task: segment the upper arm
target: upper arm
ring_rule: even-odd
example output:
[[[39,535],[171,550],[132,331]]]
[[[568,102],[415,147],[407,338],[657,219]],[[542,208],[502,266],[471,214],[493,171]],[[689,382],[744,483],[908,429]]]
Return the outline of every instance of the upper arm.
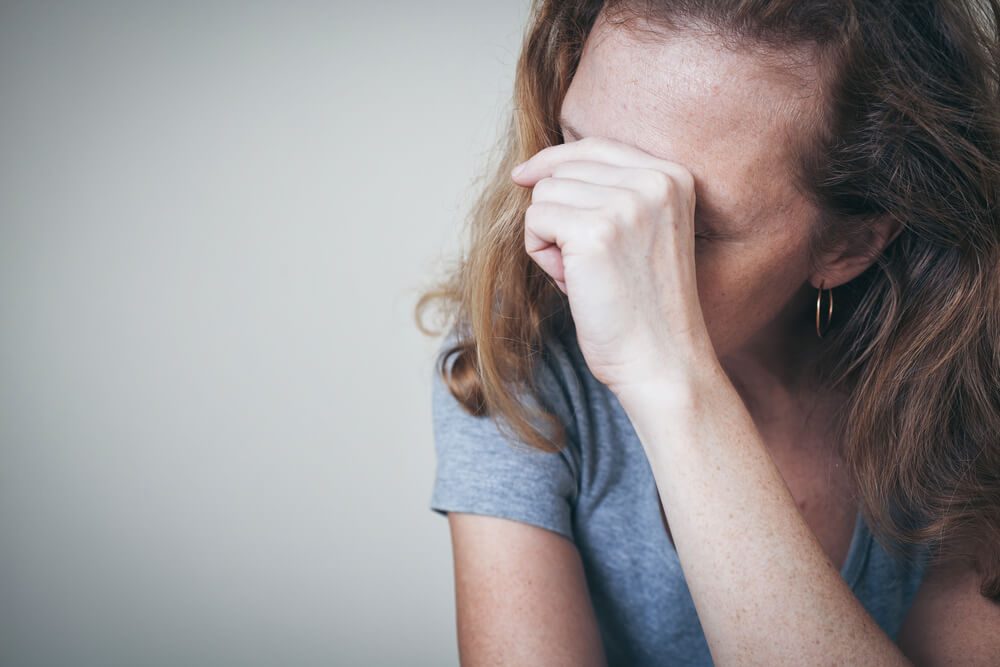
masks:
[[[957,564],[930,565],[899,632],[897,642],[901,650],[919,667],[935,667],[941,665],[1000,665],[1000,606],[979,593],[980,577],[971,567]]]
[[[498,517],[451,511],[448,516],[453,546],[456,601],[456,617],[461,665],[606,665],[605,658],[580,556],[575,544],[564,536],[538,526]]]
[[[582,455],[572,438],[560,452],[544,452],[503,436],[493,418],[467,414],[436,371],[432,379],[432,404],[436,467],[430,508],[448,518],[454,555],[458,638],[461,665],[602,665],[605,661],[601,639],[587,585],[583,563],[575,542],[573,512],[578,492]],[[574,412],[559,380],[572,376],[559,349],[550,348],[556,361],[539,365],[537,378],[545,402],[568,427],[572,425]]]

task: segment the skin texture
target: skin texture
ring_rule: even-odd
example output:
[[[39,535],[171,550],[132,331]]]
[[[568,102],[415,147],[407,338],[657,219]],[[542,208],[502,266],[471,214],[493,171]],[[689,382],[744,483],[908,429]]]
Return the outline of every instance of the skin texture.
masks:
[[[800,437],[805,413],[820,398],[815,392],[802,396],[803,366],[822,342],[815,334],[815,303],[818,285],[831,288],[849,281],[868,268],[873,258],[831,255],[819,273],[808,273],[806,237],[818,211],[792,186],[786,147],[788,133],[802,132],[796,113],[813,114],[812,87],[795,86],[749,56],[729,52],[705,36],[680,34],[654,42],[634,40],[623,30],[599,21],[592,31],[562,106],[561,116],[586,135],[606,137],[634,145],[655,156],[682,164],[694,175],[697,201],[696,230],[711,233],[713,238],[697,239],[695,247],[698,299],[714,351],[770,442],[776,445]],[[897,230],[889,224],[872,232],[888,239]],[[719,220],[710,225],[699,220],[702,214]]]
[[[808,384],[807,362],[820,344],[814,329],[816,286],[839,286],[863,272],[875,259],[844,246],[827,255],[817,273],[807,269],[806,240],[816,212],[792,186],[788,172],[787,137],[801,128],[794,112],[810,113],[809,92],[750,57],[726,51],[703,35],[640,42],[598,20],[561,108],[567,145],[540,150],[513,179],[533,191],[534,214],[526,215],[526,250],[568,295],[587,364],[614,390],[635,428],[652,466],[675,546],[716,664],[989,664],[1000,652],[1000,618],[978,594],[968,571],[930,571],[905,625],[900,646],[882,632],[839,577],[854,511],[823,428],[839,399]],[[463,664],[601,664],[603,658],[578,554],[570,541],[538,528],[498,518],[451,513],[460,647]],[[889,221],[872,225],[869,242],[882,249],[900,230]],[[977,611],[975,620],[945,622],[958,609]],[[671,185],[647,176],[650,170],[670,175]]]
[[[856,511],[850,483],[827,435],[830,418],[844,398],[810,384],[806,365],[823,341],[814,332],[817,289],[845,284],[868,268],[874,259],[843,247],[827,256],[820,273],[808,272],[807,238],[818,212],[796,188],[790,175],[789,135],[801,134],[816,108],[816,72],[806,69],[789,76],[749,56],[727,51],[714,40],[698,34],[667,34],[659,41],[638,40],[598,18],[559,113],[579,135],[562,125],[567,143],[594,135],[631,144],[656,157],[683,165],[694,176],[696,235],[694,253],[698,303],[715,355],[742,399],[802,513],[834,564],[840,567],[848,549]],[[884,247],[900,230],[893,222],[872,228],[875,247]]]
[[[598,667],[606,662],[579,552],[573,543],[558,533],[528,524],[493,516],[451,512],[448,516],[452,538],[455,571],[456,617],[460,665],[534,665],[578,667]]]

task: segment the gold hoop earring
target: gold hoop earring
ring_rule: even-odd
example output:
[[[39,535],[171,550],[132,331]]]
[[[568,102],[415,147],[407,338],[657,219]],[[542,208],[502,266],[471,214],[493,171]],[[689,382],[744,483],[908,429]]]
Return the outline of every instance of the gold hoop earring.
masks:
[[[820,305],[824,283],[822,281],[817,294],[816,313],[816,327],[817,335],[821,338],[823,337],[823,333],[820,328]],[[828,330],[830,322],[832,318],[833,306],[832,288],[827,290],[829,303],[826,327],[824,327],[824,331]]]

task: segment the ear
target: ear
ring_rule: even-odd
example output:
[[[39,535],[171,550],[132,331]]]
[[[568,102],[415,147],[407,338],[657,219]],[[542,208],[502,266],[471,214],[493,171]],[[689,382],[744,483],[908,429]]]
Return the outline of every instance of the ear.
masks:
[[[822,284],[824,289],[831,288],[847,283],[868,269],[904,228],[897,219],[886,213],[868,222],[859,236],[844,241],[823,256],[819,269],[809,277],[810,283],[817,289]]]

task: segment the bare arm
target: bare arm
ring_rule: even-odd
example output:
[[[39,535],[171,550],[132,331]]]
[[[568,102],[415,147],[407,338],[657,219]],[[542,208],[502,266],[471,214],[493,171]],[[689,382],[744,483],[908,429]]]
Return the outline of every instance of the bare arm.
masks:
[[[552,531],[525,523],[492,516],[449,512],[455,570],[456,614],[460,660],[464,667],[486,665],[602,666],[606,664],[598,628],[590,598],[579,552],[571,541]]]
[[[648,455],[682,567],[714,662],[718,665],[907,665],[912,664],[857,600],[827,556],[799,512],[790,491],[770,457],[750,415],[720,365],[706,362],[683,392],[673,384],[635,386],[620,398]]]

